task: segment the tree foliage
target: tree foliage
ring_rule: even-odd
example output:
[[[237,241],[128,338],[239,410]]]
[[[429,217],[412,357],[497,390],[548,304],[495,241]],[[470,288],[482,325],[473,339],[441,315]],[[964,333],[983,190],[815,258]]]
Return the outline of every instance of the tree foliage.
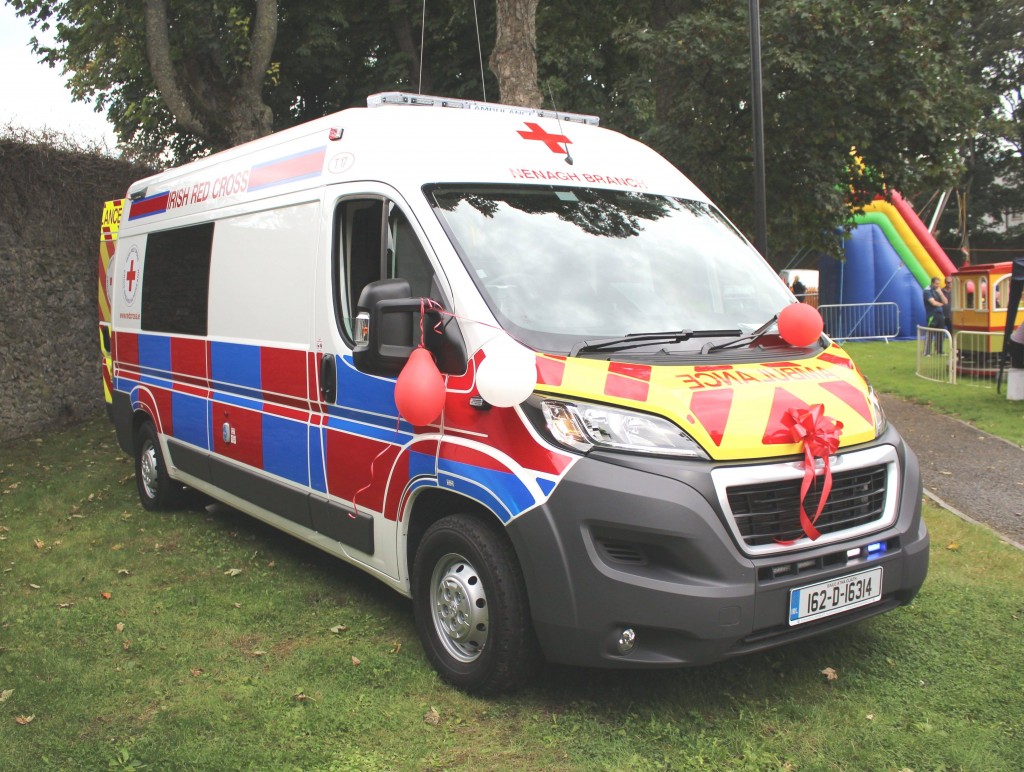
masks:
[[[236,142],[250,134],[284,127],[364,102],[367,94],[389,89],[496,100],[512,81],[500,68],[517,57],[536,64],[536,86],[527,66],[526,89],[512,100],[601,115],[602,124],[645,140],[695,180],[748,233],[753,232],[752,129],[747,3],[698,0],[606,0],[599,5],[560,0],[427,0],[409,0],[144,0],[7,0],[39,25],[56,24],[56,45],[38,48],[45,61],[65,67],[74,96],[91,100],[110,117],[124,145],[149,158],[162,152],[180,161]],[[770,259],[780,267],[808,250],[835,250],[837,228],[848,220],[851,185],[861,201],[888,185],[919,201],[938,187],[960,184],[964,189],[995,191],[985,206],[993,210],[1019,199],[1022,182],[1022,4],[1016,0],[761,0]],[[145,17],[160,5],[167,8],[167,64],[156,74]],[[276,5],[277,24],[272,56],[264,57],[259,10]],[[165,82],[171,68],[182,89],[178,105]],[[517,19],[520,37],[504,38],[497,28]],[[873,174],[860,174],[851,164],[853,147]],[[196,113],[198,123],[182,120],[182,102]],[[529,26],[535,16],[535,47],[531,47]],[[246,112],[264,121],[241,121]]]
[[[964,166],[953,187],[956,194],[940,224],[944,242],[953,246],[960,245],[974,254],[973,262],[993,262],[1019,255],[1024,248],[1024,223],[1005,229],[1007,215],[1024,216],[1024,3],[999,0],[976,0],[971,5],[970,21],[960,29],[966,51],[964,65],[968,82],[980,85],[987,97],[972,131],[961,150]],[[929,202],[929,195],[920,195],[914,203],[923,206]]]

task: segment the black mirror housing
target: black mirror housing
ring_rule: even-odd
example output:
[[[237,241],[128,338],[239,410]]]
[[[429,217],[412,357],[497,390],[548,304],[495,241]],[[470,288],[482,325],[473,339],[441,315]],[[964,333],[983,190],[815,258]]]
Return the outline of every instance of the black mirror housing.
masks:
[[[411,296],[410,284],[404,279],[386,279],[370,283],[361,291],[356,311],[366,324],[365,340],[353,348],[353,362],[359,371],[382,376],[397,376],[418,344],[421,329],[425,346],[434,356],[442,373],[457,374],[464,372],[468,362],[463,339],[455,320],[438,312],[436,300],[425,312],[421,323],[418,316],[424,309],[425,299]]]
[[[415,345],[413,338],[413,313],[420,311],[420,299],[411,297],[409,282],[404,279],[387,279],[369,283],[361,292],[357,305],[357,312],[368,321],[366,340],[353,348],[353,362],[359,370],[370,374],[396,376],[410,356]]]

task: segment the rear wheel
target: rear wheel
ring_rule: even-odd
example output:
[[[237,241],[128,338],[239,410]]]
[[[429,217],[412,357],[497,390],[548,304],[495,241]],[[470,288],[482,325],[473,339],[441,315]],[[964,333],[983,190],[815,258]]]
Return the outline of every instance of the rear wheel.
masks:
[[[444,679],[467,692],[486,694],[510,691],[522,686],[534,673],[540,658],[532,627],[523,579],[512,545],[497,528],[468,515],[452,515],[439,520],[427,530],[416,552],[412,578],[416,626],[429,660]]]
[[[169,477],[155,429],[152,423],[147,421],[140,426],[135,435],[135,474],[140,500],[144,508],[155,511],[175,508],[181,505],[183,498],[183,486]]]

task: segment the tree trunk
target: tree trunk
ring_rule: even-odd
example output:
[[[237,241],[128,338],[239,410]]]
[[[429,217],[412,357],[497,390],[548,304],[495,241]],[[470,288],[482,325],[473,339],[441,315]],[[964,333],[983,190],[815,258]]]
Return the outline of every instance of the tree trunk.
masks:
[[[537,78],[536,33],[536,11],[540,0],[496,0],[496,28],[497,34],[495,46],[489,59],[489,68],[497,77],[500,101],[507,104],[538,108],[542,106],[542,98]]]
[[[407,59],[407,71],[410,84],[414,85],[418,93],[432,94],[431,79],[427,62],[422,62],[422,53],[414,37],[408,14],[402,0],[389,0],[388,13],[393,31],[400,50]]]
[[[212,81],[200,75],[201,68],[190,66],[190,62],[176,63],[172,57],[166,0],[145,0],[145,11],[147,56],[154,81],[165,104],[181,127],[202,140],[210,149],[217,150],[243,143],[270,133],[273,128],[273,111],[263,100],[262,89],[277,36],[278,0],[258,0],[250,38],[249,58],[236,78]]]
[[[655,100],[655,120],[660,123],[669,123],[672,108],[675,101],[675,96],[684,85],[680,82],[678,69],[668,62],[664,62],[664,66],[655,67],[653,73],[653,80]],[[653,29],[659,32],[663,31],[682,11],[683,4],[677,0],[656,0],[652,3],[651,16]]]

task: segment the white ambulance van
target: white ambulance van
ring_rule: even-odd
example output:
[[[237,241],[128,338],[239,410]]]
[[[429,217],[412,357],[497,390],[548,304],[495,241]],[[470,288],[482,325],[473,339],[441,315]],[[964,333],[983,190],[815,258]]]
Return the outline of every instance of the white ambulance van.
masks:
[[[795,299],[775,273],[701,191],[649,147],[598,126],[596,118],[389,92],[350,109],[138,181],[127,190],[116,247],[105,277],[110,324],[100,331],[111,360],[109,409],[121,447],[134,456],[139,495],[147,509],[174,507],[184,487],[204,493],[356,565],[411,598],[426,655],[443,678],[468,692],[495,693],[520,686],[542,661],[619,668],[659,668],[707,663],[824,633],[911,602],[926,576],[929,542],[922,513],[918,460],[885,418],[866,381],[842,348],[802,322],[782,324]]]

